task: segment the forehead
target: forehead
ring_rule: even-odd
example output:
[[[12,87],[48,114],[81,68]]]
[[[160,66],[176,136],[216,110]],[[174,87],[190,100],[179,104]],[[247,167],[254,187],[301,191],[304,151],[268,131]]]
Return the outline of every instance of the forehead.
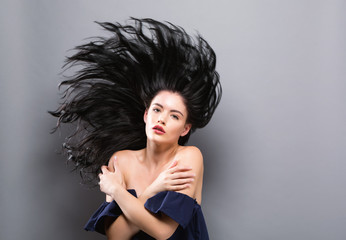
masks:
[[[184,100],[180,94],[178,93],[167,91],[160,91],[153,99],[151,103],[151,105],[158,103],[167,108],[174,109],[187,112],[186,111],[186,107],[184,101]]]

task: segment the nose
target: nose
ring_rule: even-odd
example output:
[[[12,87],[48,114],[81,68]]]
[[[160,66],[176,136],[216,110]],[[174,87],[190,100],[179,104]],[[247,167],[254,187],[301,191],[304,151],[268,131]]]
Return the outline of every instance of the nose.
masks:
[[[165,119],[164,121],[163,116],[160,116],[158,120],[158,123],[160,123],[164,125],[165,125]]]

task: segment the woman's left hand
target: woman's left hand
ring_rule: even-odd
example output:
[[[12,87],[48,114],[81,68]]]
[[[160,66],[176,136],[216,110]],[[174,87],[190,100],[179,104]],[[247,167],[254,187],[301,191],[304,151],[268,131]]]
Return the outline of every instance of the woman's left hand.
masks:
[[[99,182],[100,188],[101,191],[110,196],[112,196],[117,188],[120,187],[125,188],[125,186],[123,176],[119,169],[117,165],[117,161],[115,158],[114,163],[114,172],[109,171],[108,167],[107,166],[103,166],[102,165],[101,170],[103,172],[98,175],[100,180]]]
[[[187,166],[178,166],[178,161],[174,160],[168,168],[160,173],[158,177],[148,186],[144,192],[145,195],[149,198],[162,191],[180,191],[189,188],[192,184],[196,175],[192,172],[192,168]]]

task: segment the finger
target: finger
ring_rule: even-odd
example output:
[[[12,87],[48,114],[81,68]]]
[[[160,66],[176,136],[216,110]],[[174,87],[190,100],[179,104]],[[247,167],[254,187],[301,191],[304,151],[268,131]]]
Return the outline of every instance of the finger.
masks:
[[[193,179],[197,176],[192,172],[177,172],[173,174],[172,173],[170,177],[172,180],[177,179],[193,178]]]
[[[182,179],[172,180],[171,185],[172,186],[179,186],[188,184],[192,184],[194,181],[194,179],[193,178],[189,178],[187,179]]]
[[[172,173],[176,172],[187,171],[192,170],[192,167],[183,165],[179,166],[181,165],[177,166],[176,166],[169,169],[168,171]]]
[[[192,167],[188,166],[177,166],[172,168],[168,171],[173,174],[173,173],[184,172],[191,171],[192,169]]]
[[[102,174],[104,174],[108,172],[109,172],[108,169],[108,167],[106,166],[102,166],[101,168]]]
[[[171,191],[180,191],[188,188],[191,187],[191,184],[185,184],[183,185],[178,185],[172,186],[168,189]]]
[[[171,165],[167,168],[170,169],[174,167],[178,164],[178,161],[176,160],[175,160],[170,164]]]

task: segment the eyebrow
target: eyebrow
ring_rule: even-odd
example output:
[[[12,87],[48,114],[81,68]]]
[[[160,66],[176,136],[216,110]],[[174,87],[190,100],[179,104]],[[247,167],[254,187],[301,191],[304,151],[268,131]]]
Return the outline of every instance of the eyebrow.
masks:
[[[184,115],[184,114],[178,110],[173,109],[169,111],[171,112],[175,112],[181,114],[183,117]],[[158,103],[153,103],[153,105],[156,105],[162,108],[164,108],[163,105],[162,105]]]

